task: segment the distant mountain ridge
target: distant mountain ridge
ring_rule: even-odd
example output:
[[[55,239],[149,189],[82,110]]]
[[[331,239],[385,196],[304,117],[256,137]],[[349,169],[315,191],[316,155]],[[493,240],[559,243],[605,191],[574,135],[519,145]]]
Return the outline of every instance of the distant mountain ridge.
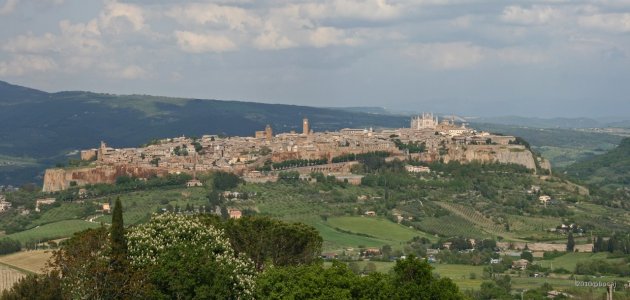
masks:
[[[64,155],[74,150],[95,147],[103,140],[116,147],[138,146],[152,139],[179,136],[198,136],[204,134],[218,134],[248,136],[270,124],[275,132],[301,131],[302,118],[308,117],[315,131],[336,130],[347,127],[404,127],[408,122],[406,117],[291,105],[230,101],[174,98],[140,95],[118,95],[76,91],[49,93],[0,81],[0,155],[11,157],[28,157],[36,159],[40,166],[30,167],[28,172],[18,168],[3,168],[0,159],[0,184],[19,183],[34,177],[46,167],[67,159]]]

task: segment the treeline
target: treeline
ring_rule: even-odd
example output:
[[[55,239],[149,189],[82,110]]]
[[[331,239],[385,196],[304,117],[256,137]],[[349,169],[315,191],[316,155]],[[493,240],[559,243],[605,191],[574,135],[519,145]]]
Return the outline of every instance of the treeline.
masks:
[[[393,139],[393,141],[399,150],[407,150],[409,154],[410,153],[421,153],[426,152],[426,143],[422,142],[415,142],[411,141],[408,143],[404,143],[399,139]]]
[[[581,275],[603,275],[601,274],[615,275],[625,277],[630,276],[630,267],[627,263],[627,261],[624,263],[612,263],[602,259],[592,260],[579,261],[576,266],[575,273]]]
[[[630,254],[630,235],[626,234],[618,233],[614,233],[611,237],[606,240],[601,236],[597,236],[594,241],[593,246],[593,252],[605,252],[626,254]]]
[[[372,151],[374,152],[361,153],[357,154],[351,153],[338,156],[334,157],[332,160],[333,163],[347,162],[354,161],[358,161],[364,163],[369,160],[376,158],[383,158],[390,157],[391,153],[384,151]]]
[[[67,190],[61,191],[55,194],[55,198],[59,201],[72,201],[77,200],[83,197],[87,198],[104,196],[108,195],[125,193],[130,191],[145,190],[168,187],[182,187],[188,180],[193,179],[191,175],[183,173],[179,174],[170,174],[160,177],[154,176],[144,180],[139,178],[127,176],[120,176],[116,178],[115,184],[100,184],[86,185],[82,187],[86,192],[80,195],[78,186]]]
[[[21,244],[19,241],[7,238],[2,238],[4,239],[0,239],[0,255],[3,255],[17,252],[21,250]]]
[[[148,223],[126,229],[122,225],[122,208],[118,200],[113,210],[112,227],[87,230],[76,234],[55,251],[51,263],[52,271],[46,274],[27,276],[1,295],[3,299],[62,299],[66,298],[133,299],[141,298],[160,299],[365,299],[464,299],[453,281],[433,275],[431,266],[426,262],[413,256],[397,261],[391,274],[373,273],[367,276],[356,275],[344,264],[335,262],[332,267],[324,267],[320,259],[322,239],[314,228],[303,224],[295,224],[259,217],[225,221],[209,216],[188,216],[169,214],[154,216]]]

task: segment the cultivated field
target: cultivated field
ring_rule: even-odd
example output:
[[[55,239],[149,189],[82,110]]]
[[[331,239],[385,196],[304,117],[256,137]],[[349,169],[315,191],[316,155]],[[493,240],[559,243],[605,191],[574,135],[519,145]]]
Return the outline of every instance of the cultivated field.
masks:
[[[5,266],[1,265],[0,266],[0,292],[4,291],[5,289],[9,289],[16,282],[20,279],[25,276],[25,274]]]
[[[328,218],[326,222],[330,227],[337,228],[355,233],[362,233],[377,238],[377,239],[389,241],[395,243],[402,243],[410,240],[417,236],[424,237],[434,240],[435,238],[432,236],[420,231],[412,229],[383,218],[373,217],[351,217],[338,217]]]
[[[34,250],[32,251],[23,251],[3,256],[0,256],[0,264],[7,265],[26,272],[38,273],[42,273],[42,269],[45,267],[47,262],[51,256],[51,251],[47,250]]]

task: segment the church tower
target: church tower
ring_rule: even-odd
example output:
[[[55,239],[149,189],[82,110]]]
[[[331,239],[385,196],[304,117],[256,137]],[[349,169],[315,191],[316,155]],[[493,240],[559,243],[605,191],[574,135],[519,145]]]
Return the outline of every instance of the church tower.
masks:
[[[272,140],[273,134],[272,127],[268,124],[265,129],[265,136],[268,141],[270,141]]]
[[[304,135],[308,135],[310,133],[309,122],[308,118],[304,118],[303,121],[303,133]]]

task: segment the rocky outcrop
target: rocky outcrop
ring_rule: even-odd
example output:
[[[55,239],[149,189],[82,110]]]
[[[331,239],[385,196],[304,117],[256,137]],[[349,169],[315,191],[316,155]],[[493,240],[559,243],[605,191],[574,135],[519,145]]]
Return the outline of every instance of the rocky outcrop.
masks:
[[[142,178],[147,178],[155,175],[162,176],[168,173],[166,170],[155,168],[148,168],[132,167],[124,165],[117,165],[115,166],[102,166],[67,169],[47,169],[44,176],[43,189],[44,192],[54,192],[64,190],[68,188],[72,185],[81,186],[89,184],[104,183],[114,183],[119,176],[132,176]]]
[[[476,161],[483,162],[487,162],[510,163],[522,165],[530,169],[536,170],[536,163],[532,152],[523,146],[519,145],[459,145],[450,148],[447,154],[443,156],[445,162],[453,161],[468,162]]]

